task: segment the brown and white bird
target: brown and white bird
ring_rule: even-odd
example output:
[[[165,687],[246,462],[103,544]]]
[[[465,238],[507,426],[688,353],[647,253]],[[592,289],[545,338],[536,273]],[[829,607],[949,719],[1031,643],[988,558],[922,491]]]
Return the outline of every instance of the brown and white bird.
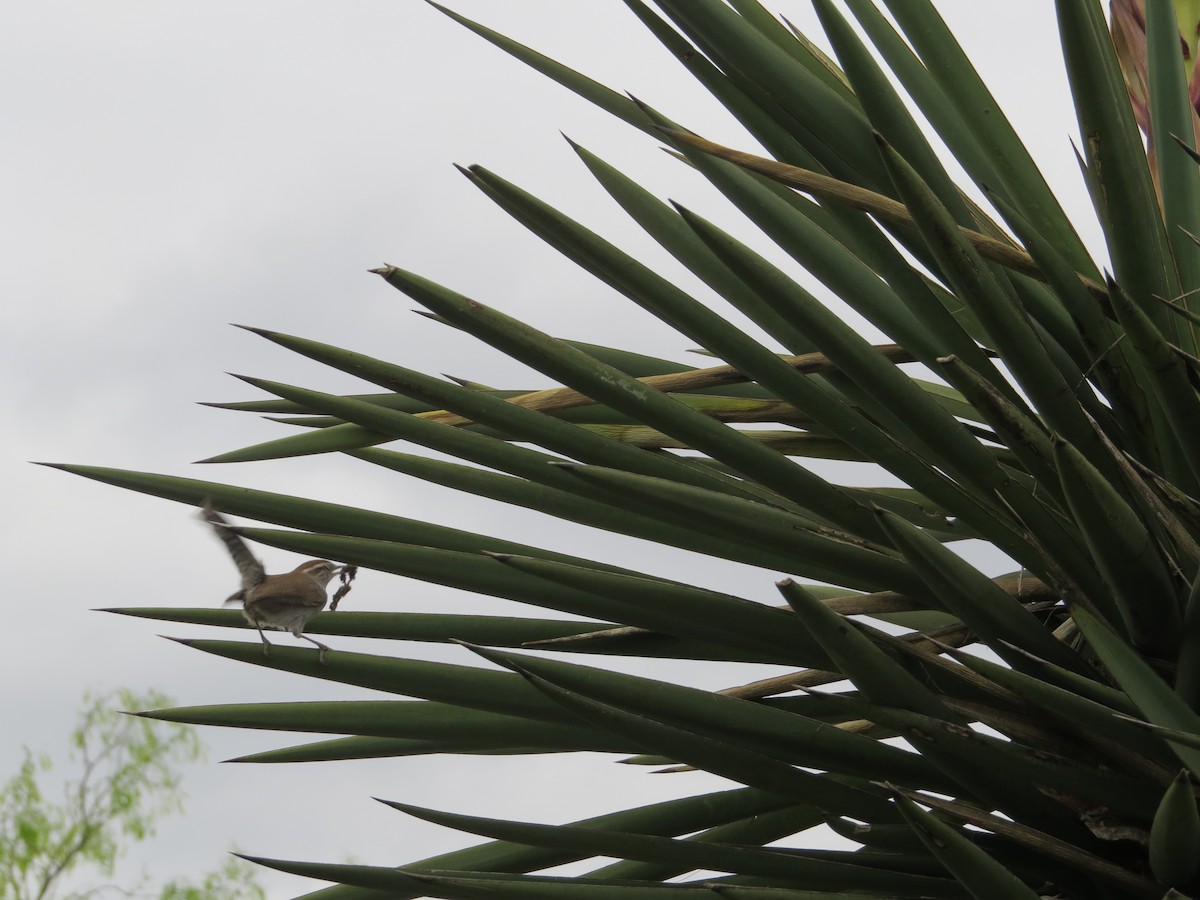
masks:
[[[224,602],[241,602],[245,619],[256,627],[263,643],[263,655],[269,655],[271,646],[263,632],[264,628],[289,631],[297,638],[311,642],[319,648],[319,663],[324,664],[324,654],[331,648],[303,633],[304,626],[327,604],[327,585],[343,567],[328,560],[308,560],[291,572],[277,575],[267,575],[261,563],[253,556],[244,540],[232,530],[228,522],[206,502],[201,513],[228,549],[239,571],[242,581],[241,588]]]

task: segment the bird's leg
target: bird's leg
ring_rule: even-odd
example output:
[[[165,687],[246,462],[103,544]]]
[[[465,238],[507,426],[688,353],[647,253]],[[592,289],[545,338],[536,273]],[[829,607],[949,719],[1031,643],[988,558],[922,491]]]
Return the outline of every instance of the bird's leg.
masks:
[[[269,642],[266,638],[260,625],[255,624],[263,644],[263,650],[264,656],[269,656],[271,646]]]
[[[301,633],[294,636],[311,642],[319,648],[319,664],[325,665],[324,654],[331,649],[326,645]]]

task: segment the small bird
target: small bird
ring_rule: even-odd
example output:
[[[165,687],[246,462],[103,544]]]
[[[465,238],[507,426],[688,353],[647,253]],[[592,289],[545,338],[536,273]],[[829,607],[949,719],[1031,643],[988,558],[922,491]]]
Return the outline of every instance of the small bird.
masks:
[[[224,602],[241,602],[245,619],[256,627],[262,641],[264,655],[269,655],[271,645],[263,633],[263,628],[290,631],[294,637],[311,642],[319,648],[319,662],[325,665],[324,654],[331,648],[303,634],[304,627],[327,604],[327,585],[343,567],[331,561],[318,559],[304,562],[291,572],[277,575],[267,575],[261,563],[253,556],[244,540],[232,530],[228,522],[206,501],[202,509],[202,515],[229,550],[242,578],[242,587]]]

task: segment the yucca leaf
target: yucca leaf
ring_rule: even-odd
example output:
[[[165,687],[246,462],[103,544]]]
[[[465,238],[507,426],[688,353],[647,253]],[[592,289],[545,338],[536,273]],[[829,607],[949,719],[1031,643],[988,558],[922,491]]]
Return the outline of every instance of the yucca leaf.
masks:
[[[895,707],[872,704],[856,698],[841,697],[847,711],[891,729],[907,738],[963,786],[960,793],[969,796],[971,802],[999,810],[1012,818],[1078,844],[1087,834],[1070,808],[1083,799],[1137,816],[1150,817],[1158,799],[1147,794],[1145,781],[1128,775],[1115,773],[1079,757],[1064,756],[1042,746],[1036,751],[1017,741],[1002,739],[953,723]],[[1051,802],[1048,797],[1057,797],[1059,802]]]
[[[650,271],[518,189],[475,166],[471,171],[483,189],[528,227],[641,304],[719,353],[723,358],[831,428],[861,451],[881,454],[890,451],[886,441],[870,440],[873,427],[858,415],[842,409],[834,398],[823,394],[819,385],[806,385],[775,356]],[[880,416],[886,415],[885,406],[870,399],[869,391],[857,394],[859,401],[866,403]],[[941,412],[919,390],[912,393],[922,399],[913,402],[932,411]],[[936,490],[936,486],[917,474],[918,482],[928,491]],[[904,434],[909,430],[902,420],[891,421]],[[685,444],[690,439],[677,435]]]
[[[959,784],[953,794],[973,807],[998,810],[1003,816],[1025,823],[1070,842],[1086,841],[1087,833],[1060,804],[1049,801],[1044,792],[1049,791],[1067,797],[1086,796],[1091,803],[1114,802],[1113,807],[1128,811],[1133,806],[1139,815],[1148,813],[1128,779],[1102,784],[1095,783],[1093,776],[1097,769],[1070,771],[1046,762],[1030,762],[1027,750],[1018,750],[1014,742],[983,738],[970,728],[894,708],[847,700],[847,714],[856,714],[897,735],[902,736]]]
[[[598,359],[634,377],[642,377],[691,371],[693,367],[680,363],[619,348],[615,348],[577,340],[564,339],[565,342]]]
[[[829,203],[862,210],[885,222],[910,228],[915,225],[914,216],[903,203],[883,194],[801,167],[760,157],[717,144],[689,132],[663,127],[662,132],[678,143],[764,176],[783,185],[811,193]],[[1027,252],[1005,239],[960,226],[959,233],[982,257],[1005,267],[1041,280],[1045,278],[1034,259]],[[974,321],[960,301],[935,288],[936,292],[964,323]],[[1106,287],[1081,274],[1078,278],[1092,296],[1103,302],[1106,298]],[[917,254],[929,252],[923,244],[916,248]],[[901,231],[899,236],[908,237],[912,232]],[[977,329],[969,329],[974,336]]]
[[[437,3],[429,2],[436,9],[531,67],[558,82],[601,108],[635,127],[647,128],[649,123],[636,104],[628,98],[561,64],[530,48],[478,23],[472,21]]]
[[[334,701],[200,706],[152,710],[139,715],[162,721],[269,730],[337,734],[477,744],[481,747],[520,747],[571,750],[608,748],[611,752],[626,752],[629,747],[613,744],[611,737],[574,721],[546,722],[431,701]]]
[[[876,186],[886,183],[885,176],[869,146],[869,126],[856,105],[847,101],[847,93],[830,86],[754,30],[725,4],[704,0],[681,3],[670,0],[659,0],[657,5],[744,90],[759,89],[787,112],[776,119],[833,174]],[[828,122],[828,130],[822,142],[812,141],[806,129],[788,126],[807,120]]]
[[[643,453],[602,438],[583,429],[484,393],[469,390],[386,362],[321,343],[275,332],[255,331],[274,342],[314,359],[355,375],[419,397],[442,408],[487,425],[497,426],[522,440],[534,442],[554,451],[599,464],[610,464],[695,483],[710,484],[731,492],[741,492],[726,479],[699,472],[660,456]],[[321,393],[291,388],[291,396],[319,407],[323,411],[366,424],[390,428],[404,427],[406,433],[431,433],[424,423],[439,424],[441,420],[432,416],[410,417]],[[460,441],[474,447],[481,446],[481,441],[461,436]],[[444,443],[452,440],[449,435],[440,437]],[[270,381],[274,387],[290,388]]]
[[[320,762],[363,759],[392,758],[434,754],[483,754],[504,753],[466,741],[455,743],[417,739],[385,738],[350,736],[243,755],[223,761],[231,763],[254,763],[269,764],[303,762]],[[517,747],[513,753],[527,752]]]
[[[700,844],[715,842],[755,847],[766,846],[774,841],[818,825],[823,821],[821,813],[812,806],[798,805],[719,826],[682,838],[682,840]],[[664,880],[692,871],[690,867],[683,864],[649,863],[644,861],[623,859],[600,867],[587,873],[589,878],[617,879]]]
[[[777,120],[775,105],[761,92],[748,93],[730,79],[688,40],[639,0],[625,0],[626,4],[649,30],[668,50],[748,131],[773,152],[793,161],[817,165],[816,160]],[[639,104],[648,117],[655,115],[647,106]]]
[[[1158,881],[1168,886],[1186,888],[1200,868],[1200,857],[1194,851],[1200,844],[1200,815],[1197,811],[1196,798],[1188,772],[1185,768],[1168,787],[1155,815],[1150,834],[1149,858],[1151,869]]]
[[[590,490],[585,482],[567,477],[548,463],[561,461],[556,457],[414,416],[260,379],[247,379],[263,389],[324,407],[398,436],[406,436],[434,449],[455,454],[478,463],[517,473],[535,483],[511,480],[507,487],[518,492],[531,508],[560,509],[570,518],[590,524],[599,523],[619,532],[701,551],[709,551],[745,562],[790,570],[789,558],[761,546],[746,547],[739,553],[732,547],[719,548],[701,537],[699,543],[687,533],[697,531],[693,520],[678,516],[667,516],[667,529],[651,519],[662,519],[662,509],[648,521],[645,514],[614,509],[607,492]],[[649,464],[638,468],[680,477],[737,493],[744,493],[738,487],[713,473],[700,472],[645,453]],[[487,475],[459,469],[458,476],[476,485],[487,479]],[[576,450],[581,456],[608,460],[621,459],[611,453],[592,453]],[[367,460],[387,464],[395,458],[378,451]],[[705,496],[720,497],[719,493],[704,491]],[[578,433],[586,430],[568,426]],[[495,477],[488,482],[495,487]]]
[[[740,430],[743,435],[774,450],[784,456],[832,459],[857,462],[871,462],[869,458],[839,440],[821,435],[790,430]],[[685,450],[692,449],[680,441],[647,426],[627,425],[584,425],[583,427],[595,434],[618,443],[644,450],[660,450],[664,449]]]
[[[994,172],[975,133],[960,115],[921,59],[915,54],[910,43],[898,34],[891,21],[885,17],[877,5],[867,0],[848,0],[847,6],[855,17],[871,43],[871,51],[884,61],[923,114],[934,126],[939,136],[944,140],[977,183],[1000,184],[1000,178]],[[835,42],[839,39],[831,34],[830,39]],[[909,148],[901,147],[906,156]]]
[[[959,519],[951,519],[934,504],[917,492],[910,489],[899,489],[879,487],[871,488],[859,488],[847,487],[847,492],[869,505],[884,508],[897,514],[935,534],[954,535],[964,538],[978,538],[979,534]]]
[[[268,420],[279,424],[290,425],[307,428],[318,428],[322,429],[338,425],[345,424],[343,420],[330,416],[305,415],[297,417],[269,417]]]
[[[275,493],[179,477],[101,467],[45,463],[50,466],[101,482],[199,507],[207,500],[224,513],[254,518],[264,522],[295,528],[312,530],[333,529],[344,535],[477,553],[485,549],[534,555],[545,554],[565,561],[576,558],[525,545],[393,515]]]
[[[1037,894],[965,837],[956,829],[923,810],[915,802],[897,793],[895,802],[901,813],[926,846],[930,853],[937,857],[976,900],[1039,900]]]
[[[1045,427],[976,372],[955,356],[939,358],[940,371],[970,402],[979,415],[992,427],[998,437],[1013,453],[1026,471],[1036,479],[1039,487],[1048,486],[1053,490],[1056,486],[1057,476],[1053,461],[1053,446]],[[1053,498],[1061,504],[1061,491]]]
[[[1099,887],[1090,880],[1102,881],[1140,897],[1157,898],[1159,889],[1152,881],[1099,856],[1082,850],[1077,846],[998,816],[986,813],[966,804],[899,789],[898,793],[956,822],[968,824],[992,834],[994,840],[986,841],[986,833],[970,832],[971,841],[996,859],[997,851],[1003,852],[1009,841],[1032,851],[1044,859],[1054,859],[1090,877],[1081,884],[1071,886],[1077,891],[1090,893]],[[1048,873],[1043,866],[1040,873],[1061,884],[1064,880],[1062,868]],[[1003,839],[1006,843],[1001,845],[997,839]]]
[[[616,829],[644,834],[679,835],[755,817],[793,805],[787,800],[763,791],[742,787],[661,802],[574,822],[575,826]],[[413,869],[479,869],[483,871],[527,871],[550,868],[578,858],[576,854],[544,850],[503,841],[494,841],[487,844],[442,854],[412,864]]]
[[[893,777],[904,783],[937,780],[947,787],[950,783],[912,755],[862,736],[831,729],[818,720],[784,710],[788,707],[755,703],[650,679],[523,655],[508,654],[484,648],[474,648],[482,657],[518,672],[531,674],[575,694],[668,724],[709,735],[795,765],[821,769],[833,769],[864,776]]]
[[[298,435],[293,435],[218,454],[197,462],[204,463],[241,463],[328,453],[357,449],[395,441],[395,436],[377,432],[352,424],[341,424]]]
[[[1071,613],[1078,626],[1098,656],[1147,721],[1166,728],[1189,733],[1200,733],[1200,718],[1178,695],[1174,693],[1139,655],[1104,624],[1083,608],[1076,606]],[[1168,741],[1169,746],[1194,775],[1200,774],[1200,750],[1181,744]]]
[[[391,893],[387,896],[428,897],[427,884],[424,879],[410,876],[394,868],[390,868],[280,860],[238,854],[241,858],[259,865],[282,872],[325,881],[336,882],[353,887],[405,892],[401,894]]]
[[[903,199],[956,293],[971,305],[1016,378],[1029,393],[1039,411],[1054,428],[1091,451],[1102,462],[1107,457],[1096,448],[1097,443],[1081,403],[1087,396],[1071,386],[1085,381],[1082,372],[1060,370],[1062,361],[1053,353],[1049,336],[1035,330],[1027,316],[970,244],[965,240],[939,200],[904,160],[884,142],[880,142],[880,149]]]
[[[1092,677],[1068,671],[1033,655],[1028,655],[1029,660],[1040,670],[1044,680],[1060,684],[1067,690],[1121,713],[1136,713],[1136,707],[1124,692]]]
[[[866,261],[813,220],[799,213],[791,204],[742,168],[753,160],[685,132],[664,130],[693,164],[776,243],[871,322],[928,361],[952,348],[987,366],[985,357],[926,284],[889,269],[890,282],[907,289],[902,299],[897,293],[898,288],[882,282]],[[866,192],[854,193],[854,187],[810,172],[802,187],[828,190],[833,198],[875,213],[877,207],[904,216],[903,207],[888,198]],[[718,233],[717,248],[734,247],[738,258],[749,260],[742,267],[777,282],[784,281],[765,261],[726,235]],[[792,172],[792,168],[764,160],[758,169],[774,176],[781,169]],[[806,294],[788,280],[790,293],[802,296]]]
[[[643,745],[654,752],[744,784],[869,821],[895,822],[896,818],[886,801],[873,789],[855,786],[801,770],[707,734],[702,734],[668,725],[597,702],[561,688],[534,675],[525,675],[530,684],[564,709],[597,726]]]
[[[898,437],[925,447],[925,453],[937,455],[942,464],[967,472],[982,466],[986,469],[995,463],[954,419],[895,367],[885,363],[853,329],[800,287],[790,282],[762,260],[743,251],[742,247],[703,219],[683,208],[679,208],[680,215],[707,246],[746,283],[770,299],[773,307],[811,336],[818,346],[858,388],[851,396]],[[903,409],[903,418],[894,412]]]
[[[1123,764],[1132,769],[1146,771],[1147,766],[1129,759],[1129,753],[1139,754],[1147,761],[1154,761],[1159,767],[1171,761],[1169,755],[1160,742],[1138,733],[1137,727],[1122,721],[1122,714],[1131,705],[1125,695],[1097,682],[1091,682],[1086,693],[1076,693],[1064,685],[982,659],[973,654],[947,650],[956,660],[1013,692],[1046,714],[1045,720],[1053,727],[1062,728],[1065,736],[1082,741],[1097,748],[1103,754],[1120,757]],[[1082,681],[1078,675],[1060,670],[1051,676],[1079,687]],[[1108,703],[1100,702],[1096,697],[1108,699]]]
[[[273,643],[270,654],[264,654],[260,643],[235,642],[173,638],[179,643],[224,658],[373,689],[482,710],[552,722],[569,721],[556,707],[512,673],[449,664],[378,656],[333,649],[328,653],[324,664],[318,663],[316,651]]]
[[[560,338],[566,343],[634,377],[642,377],[691,372],[693,367],[678,362],[618,348],[567,338]],[[528,393],[527,391],[499,391],[470,380],[445,375],[460,386],[478,390],[484,390],[502,398]],[[423,310],[413,310],[418,314],[451,328],[455,326],[438,316]],[[754,396],[753,386],[742,386],[738,391],[746,390],[745,396]]]
[[[1150,124],[1151,128],[1150,145],[1154,154],[1160,186],[1160,195],[1167,240],[1180,281],[1180,294],[1186,298],[1200,286],[1200,248],[1190,236],[1200,234],[1200,175],[1195,162],[1181,147],[1195,149],[1194,110],[1189,91],[1188,79],[1191,73],[1184,70],[1180,52],[1180,27],[1173,4],[1154,1],[1145,4],[1145,22],[1149,78]],[[1189,338],[1181,345],[1195,352],[1198,345],[1195,327],[1185,331]]]
[[[913,856],[927,853],[924,846],[911,828],[904,826],[892,826],[868,825],[841,818],[830,817],[825,822],[837,835],[880,852],[888,852]]]
[[[967,203],[959,200],[959,191],[953,184],[905,107],[875,63],[873,55],[868,52],[831,4],[824,2],[816,6],[827,34],[834,43],[848,70],[876,130],[910,162],[948,207],[957,223],[968,228],[976,227],[975,215]],[[1080,341],[1069,318],[1057,302],[1048,300],[1039,305],[1039,319],[1064,346],[1073,351]],[[1028,282],[1026,294],[1036,298],[1042,290]],[[951,352],[952,347],[944,347],[942,353]]]
[[[1184,365],[1152,320],[1115,282],[1109,281],[1113,309],[1124,328],[1133,349],[1140,357],[1148,380],[1147,387],[1161,405],[1172,434],[1179,444],[1182,458],[1189,467],[1184,471],[1172,471],[1173,481],[1182,489],[1195,493],[1200,481],[1200,406]],[[1169,435],[1160,435],[1160,440],[1169,440]]]
[[[1088,672],[1087,664],[1078,655],[1052,636],[1031,613],[973,566],[935,540],[899,517],[882,510],[879,515],[883,527],[945,609],[967,624],[970,629],[1012,665],[1022,667],[1026,663],[1022,657],[1011,655],[1001,642],[1009,642],[1077,673]]]
[[[491,838],[570,851],[589,856],[602,856],[681,864],[694,868],[794,881],[816,890],[885,890],[905,893],[928,890],[939,893],[950,887],[943,880],[807,858],[786,850],[754,849],[706,842],[702,844],[665,838],[589,828],[539,825],[442,812],[400,803],[389,803],[396,809],[427,821]]]
[[[745,542],[777,552],[784,561],[780,567],[819,580],[843,579],[852,571],[854,582],[845,586],[858,589],[877,590],[889,587],[919,591],[920,583],[914,572],[889,549],[833,531],[810,518],[697,488],[611,469],[558,465],[561,469],[584,481],[601,486],[612,500],[654,516],[657,509],[675,513],[673,517],[692,518],[699,527],[727,541]]]
[[[531,195],[480,166],[472,166],[466,173],[487,195],[524,225],[564,254],[665,321],[731,362],[729,348],[734,347],[743,355],[752,352],[756,345],[713,312],[695,301],[665,279],[597,235]],[[658,202],[639,193],[633,201],[630,189],[623,191],[627,199],[649,214]],[[744,306],[746,311],[770,322],[776,321],[760,300]],[[800,343],[788,348],[795,354],[815,349],[810,341],[800,339]],[[712,327],[717,321],[724,325],[726,333],[722,334]],[[688,249],[694,254],[696,248],[693,238]],[[658,212],[654,219],[661,220],[664,213]],[[747,293],[743,285],[739,293]]]
[[[299,413],[308,412],[307,408],[294,402],[280,399],[219,403],[217,402],[201,402],[200,405],[227,410],[274,414]],[[375,393],[346,395],[349,398],[411,413],[430,411],[433,407],[405,396],[394,393]]]
[[[439,897],[448,900],[521,900],[526,897],[550,900],[561,897],[573,900],[661,900],[674,892],[701,900],[713,900],[729,896],[752,898],[756,900],[825,900],[832,895],[805,890],[760,888],[738,888],[732,895],[719,879],[689,885],[665,885],[653,882],[594,882],[582,877],[572,878],[541,876],[507,876],[441,872],[433,874],[417,870],[403,870],[358,866],[308,863],[252,857],[243,858],[285,872],[315,878],[339,881],[344,884],[393,890],[406,889],[413,883],[420,884],[423,897]],[[313,900],[360,896],[359,894],[309,894]],[[935,897],[960,896],[952,886],[924,896]],[[838,894],[833,896],[847,900],[866,900],[867,894]],[[388,893],[391,898],[415,896],[405,893]],[[931,890],[938,880],[925,878]],[[916,897],[921,895],[913,893],[901,896]]]
[[[832,895],[825,894],[790,888],[749,887],[726,883],[712,886],[716,896],[723,900],[836,900],[868,900],[869,895],[856,894]]]
[[[1200,573],[1193,581],[1185,606],[1178,659],[1175,688],[1177,694],[1194,710],[1200,711]]]
[[[733,366],[722,365],[704,369],[693,368],[671,374],[653,375],[637,378],[640,383],[665,393],[702,411],[709,409],[714,401],[698,395],[716,395],[734,394],[738,397],[782,405],[782,401],[767,389],[748,382],[750,376]],[[611,418],[622,414],[598,403],[587,395],[570,388],[561,387],[528,392],[508,400],[509,405],[566,417],[564,411],[580,407],[596,406],[600,409],[598,421],[639,421],[627,416],[621,419]],[[788,368],[803,375],[834,373],[836,368],[824,353],[814,352],[780,358]],[[904,348],[894,344],[875,346],[876,351],[895,364],[913,362],[917,359]],[[446,424],[465,425],[471,421],[470,417],[456,416],[445,411],[435,411],[422,417]],[[420,383],[406,385],[406,390],[426,392],[445,383],[433,378],[428,385]],[[572,347],[586,346],[576,342],[563,342]],[[697,349],[696,353],[712,356],[710,351]],[[804,415],[797,408],[791,407],[794,415]],[[567,421],[588,421],[584,418]]]
[[[676,799],[578,821],[572,824],[660,835],[681,835],[787,807],[790,802],[775,795],[750,788],[739,788]],[[497,841],[428,858],[411,864],[410,868],[429,870],[476,870],[498,872],[514,872],[531,871],[571,862],[579,857],[570,854]],[[358,900],[361,895],[333,889],[306,896],[323,900]],[[393,900],[413,900],[422,894],[389,894]]]
[[[757,0],[732,0],[730,5],[746,23],[760,32],[784,52],[793,58],[855,108],[859,108],[861,100],[853,91],[844,75],[832,60],[809,39],[769,11]]]
[[[1103,475],[1092,466],[1077,449],[1060,439],[1055,446],[1055,456],[1064,492],[1076,523],[1080,529],[1100,570],[1111,587],[1120,611],[1119,623],[1123,625],[1136,646],[1165,655],[1173,655],[1179,639],[1180,613],[1174,585],[1155,544],[1142,521]],[[1108,618],[1112,613],[1101,597],[1089,597]]]
[[[1177,334],[1173,323],[1167,323],[1164,311],[1154,309],[1151,296],[1174,297],[1179,293],[1140,134],[1136,126],[1102,10],[1094,0],[1055,0],[1062,45],[1090,179],[1094,182],[1093,199],[1115,270],[1116,280],[1168,336]]]
[[[662,130],[689,161],[785,251],[826,284],[833,288],[849,305],[927,361],[951,348],[968,356],[981,355],[973,339],[983,334],[974,317],[961,303],[912,266],[892,242],[893,238],[922,263],[931,264],[927,249],[908,228],[893,229],[887,235],[873,219],[857,211],[869,212],[886,222],[912,222],[904,208],[891,198],[807,169],[730,150],[664,124]],[[783,186],[810,191],[826,203],[820,207]],[[991,246],[999,243],[979,236]],[[1003,245],[1010,256],[1014,248]]]
[[[1053,292],[1056,301],[1068,316],[1073,337],[1056,328],[1053,332],[1056,340],[1073,354],[1074,363],[1103,386],[1105,395],[1112,400],[1112,416],[1130,418],[1134,421],[1126,423],[1126,428],[1133,431],[1136,424],[1147,428],[1146,402],[1138,382],[1136,365],[1119,339],[1119,329],[1111,320],[1111,304],[1104,288],[1089,290],[1078,272],[1071,268],[1058,247],[1035,230],[1023,216],[992,191],[989,196],[1036,263],[1044,280]],[[1124,436],[1143,445],[1142,436],[1128,433]],[[1043,325],[1050,327],[1051,323],[1043,319]]]
[[[1065,214],[1022,142],[959,44],[929,0],[906,2],[885,1],[886,6],[961,120],[960,128],[972,131],[988,161],[990,171],[973,173],[975,179],[1002,185],[1006,198],[1058,246],[1062,247],[1082,272],[1087,253]]]
[[[754,479],[854,532],[858,527],[868,536],[876,530],[865,510],[830,483],[725,427],[682,406],[659,392],[562,344],[555,340],[492,309],[411,274],[389,267],[379,270],[390,284],[479,336],[566,384],[681,440],[740,471],[754,472]]]
[[[848,677],[867,699],[880,704],[894,704],[938,718],[959,720],[931,691],[899,663],[890,657],[868,637],[859,631],[854,622],[835,612],[794,582],[787,580],[779,583],[778,587],[791,608],[812,632],[814,637],[833,661],[837,669]]]
[[[702,527],[703,522],[681,519],[662,509],[649,510],[650,515],[640,515],[630,507],[592,500],[580,494],[581,486],[575,486],[574,493],[532,481],[418,456],[374,448],[351,453],[365,461],[420,478],[430,483],[437,483],[615,533],[620,533],[721,558],[729,559],[777,571],[791,567],[795,561],[760,545],[730,542]],[[535,470],[527,473],[538,481],[555,482],[555,478]],[[542,461],[538,468],[556,469]],[[719,495],[705,490],[704,495],[711,498]],[[529,452],[519,448],[511,448],[520,453]],[[552,474],[562,477],[562,469]]]
[[[674,210],[616,169],[582,147],[571,141],[572,147],[599,182],[630,216],[664,247],[706,283],[738,309],[758,323],[769,322],[768,332],[778,339],[794,353],[802,353],[818,349],[801,331],[793,328],[722,264],[686,225]]]
[[[876,62],[876,57],[862,42],[834,6],[826,0],[813,4],[826,34],[841,64],[874,129],[882,134],[908,158],[949,204],[958,191],[892,85]],[[955,217],[962,225],[973,225],[965,205],[960,203]]]
[[[873,422],[866,422],[815,384],[802,384],[787,374],[774,379],[770,372],[757,372],[757,379],[812,415],[836,435],[964,517],[1015,555],[1022,555],[1019,538],[981,501],[978,494],[965,491],[934,470],[933,463],[940,459],[947,469],[965,469],[975,475],[992,470],[996,463],[949,415],[913,386],[907,378],[882,376],[874,363],[863,360],[862,341],[851,334],[803,290],[755,255],[751,255],[726,235],[712,231],[700,219],[681,209],[681,215],[714,252],[776,308],[784,311],[806,329],[818,335],[827,354],[833,352],[855,371],[861,384],[851,395],[901,437],[914,435],[906,419],[895,416],[893,409],[907,409],[909,393],[922,395],[912,405],[929,413],[923,431],[934,435],[918,442],[937,458],[926,461],[916,452],[896,445],[896,437],[879,433]],[[965,459],[961,460],[946,450],[933,450],[929,444],[940,448],[943,443],[955,445]],[[899,397],[886,386],[904,383]],[[841,342],[835,352],[834,341]]]
[[[679,635],[711,640],[719,644],[731,643],[803,665],[820,666],[826,661],[824,655],[795,617],[780,610],[730,595],[680,583],[654,580],[647,577],[621,576],[579,566],[545,564],[531,557],[496,555],[500,568],[538,579],[593,597],[596,606],[620,614],[608,617]]]
[[[1138,728],[1171,742],[1200,749],[1200,732],[1185,732],[1156,725],[1133,716],[1122,716],[1122,718]]]

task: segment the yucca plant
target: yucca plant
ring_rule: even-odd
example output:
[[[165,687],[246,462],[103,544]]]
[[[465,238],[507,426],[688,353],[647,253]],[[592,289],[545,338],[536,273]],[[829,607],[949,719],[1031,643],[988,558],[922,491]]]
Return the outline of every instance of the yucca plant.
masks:
[[[216,458],[225,463],[330,453],[596,528],[751,566],[746,595],[779,578],[780,606],[595,560],[385,514],[195,480],[73,465],[63,468],[107,483],[284,527],[238,529],[258,543],[512,600],[555,614],[517,618],[341,611],[316,617],[312,633],[461,644],[462,666],[335,650],[321,666],[316,651],[280,644],[265,658],[257,640],[185,642],[217,656],[418,699],[197,707],[148,713],[172,721],[341,735],[248,758],[271,763],[440,753],[525,754],[596,750],[649,766],[712,772],[741,786],[553,827],[394,805],[410,814],[491,839],[471,848],[394,867],[266,860],[262,864],[336,884],[309,896],[345,900],[389,897],[794,900],[828,896],[1145,898],[1197,894],[1200,845],[1195,779],[1200,773],[1200,183],[1182,42],[1200,19],[1189,3],[1150,0],[1119,28],[1145,28],[1146,91],[1138,101],[1150,138],[1157,190],[1103,8],[1094,0],[1057,0],[1062,44],[1078,113],[1081,163],[1107,246],[1101,259],[1088,250],[929,0],[846,0],[851,21],[829,0],[814,1],[837,62],[750,0],[626,0],[633,13],[767,149],[769,158],[724,147],[534,51],[446,10],[467,27],[662,144],[891,343],[870,345],[802,284],[711,222],[661,199],[579,145],[572,149],[633,221],[771,339],[765,343],[545,202],[479,165],[464,172],[486,197],[579,265],[678,331],[680,351],[698,344],[712,359],[699,367],[555,337],[504,314],[504,297],[471,298],[392,265],[375,271],[444,324],[466,332],[562,385],[538,392],[448,381],[301,337],[259,330],[268,340],[383,389],[347,397],[267,380],[246,379],[278,399],[222,405],[283,416],[303,432]],[[605,658],[752,662],[787,667],[781,676],[716,692],[611,671]],[[182,623],[247,627],[236,609],[121,609],[125,614]],[[979,190],[956,186],[897,91],[900,85]],[[827,460],[873,463],[893,488],[840,483]],[[825,826],[857,849],[769,847]],[[530,874],[595,857],[616,858],[574,877]],[[401,440],[464,460],[463,465],[383,446]],[[1120,41],[1133,67],[1138,43]]]

